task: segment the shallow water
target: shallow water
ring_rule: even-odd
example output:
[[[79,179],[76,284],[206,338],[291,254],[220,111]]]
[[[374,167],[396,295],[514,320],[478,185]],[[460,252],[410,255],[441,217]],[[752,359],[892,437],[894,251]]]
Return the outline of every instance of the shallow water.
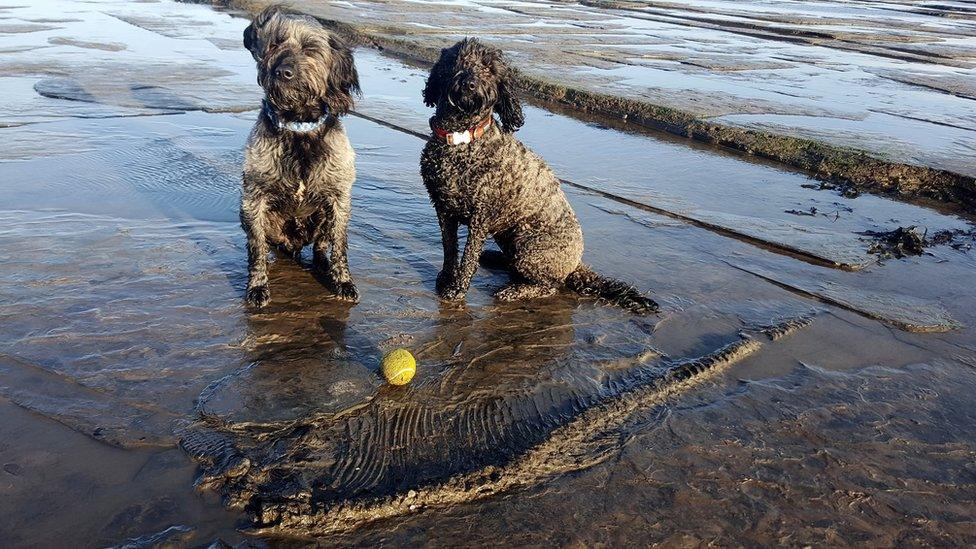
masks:
[[[661,0],[556,2],[551,0],[474,0],[433,4],[425,2],[394,3],[378,0],[339,2],[308,0],[301,8],[324,18],[363,25],[371,32],[427,47],[447,45],[464,35],[477,35],[510,52],[523,70],[544,80],[597,93],[607,93],[683,110],[722,123],[802,137],[869,151],[887,159],[976,175],[976,153],[972,146],[976,124],[972,106],[976,95],[976,15],[968,2],[853,2],[830,0],[717,0],[713,1]]]
[[[506,282],[505,273],[481,269],[465,307],[442,307],[432,291],[440,260],[439,234],[417,170],[421,139],[351,115],[344,121],[358,156],[349,260],[364,299],[356,307],[332,301],[305,264],[281,258],[271,266],[274,303],[259,313],[244,310],[245,240],[236,220],[241,152],[257,99],[250,56],[231,46],[246,22],[199,6],[169,3],[53,2],[1,11],[18,25],[58,12],[57,29],[0,34],[0,64],[17,68],[2,80],[17,106],[0,112],[5,148],[0,157],[0,463],[0,536],[5,546],[110,545],[159,533],[187,546],[243,540],[239,527],[258,526],[275,545],[327,533],[329,543],[737,543],[833,544],[972,543],[976,508],[972,396],[976,384],[971,252],[941,246],[922,256],[876,264],[858,231],[912,224],[938,229],[969,228],[968,220],[914,205],[803,188],[805,177],[724,152],[531,108],[521,137],[569,180],[615,196],[565,187],[586,233],[588,263],[649,290],[665,306],[661,316],[642,318],[568,295],[519,305],[495,304],[490,293]],[[356,52],[366,95],[358,110],[393,124],[423,129],[427,114],[419,101],[422,72],[366,49]],[[377,374],[379,355],[395,346],[411,348],[421,364],[416,380],[405,388],[388,387]],[[864,266],[854,272],[823,265],[740,236],[754,237]],[[837,216],[796,216],[783,210],[834,206]],[[710,229],[649,210],[644,204],[710,223]],[[690,383],[667,374],[697,363]],[[160,86],[152,94],[133,94],[146,81]],[[782,335],[768,327],[800,319]],[[126,47],[86,48],[89,41]]]

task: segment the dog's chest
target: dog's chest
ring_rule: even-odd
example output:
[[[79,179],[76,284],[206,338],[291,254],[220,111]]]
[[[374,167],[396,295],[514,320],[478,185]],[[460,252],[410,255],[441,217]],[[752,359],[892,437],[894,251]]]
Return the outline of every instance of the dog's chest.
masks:
[[[298,214],[304,209],[310,208],[316,200],[313,187],[310,183],[308,175],[304,170],[300,170],[293,166],[284,163],[279,165],[280,169],[273,179],[274,192],[270,193],[273,198],[273,208],[280,211]]]
[[[327,161],[330,151],[324,139],[313,138],[301,136],[286,135],[282,140],[278,165],[281,167],[283,178],[293,182],[294,192],[297,196],[303,196],[306,190],[306,186],[309,181],[318,177],[319,172],[327,171]]]
[[[295,182],[297,183],[291,193],[292,201],[298,205],[300,205],[305,202],[306,196],[306,186],[304,178],[300,178]]]
[[[477,181],[470,178],[459,177],[454,174],[449,174],[443,179],[435,194],[438,201],[456,214],[466,218],[471,212],[478,201],[477,196],[479,195]]]
[[[476,154],[473,147],[460,145],[453,147],[436,147],[426,151],[422,169],[425,181],[432,198],[438,206],[443,207],[454,215],[463,218],[469,217],[478,204],[483,201],[486,190],[486,178],[490,179],[492,170],[485,163],[485,157]]]
[[[327,199],[332,186],[339,184],[340,168],[332,165],[330,151],[320,143],[310,143],[298,140],[290,142],[286,141],[273,151],[272,158],[268,165],[271,172],[270,183],[275,189],[272,194],[275,198],[275,209],[284,212],[300,214],[305,210],[314,210],[322,199]]]

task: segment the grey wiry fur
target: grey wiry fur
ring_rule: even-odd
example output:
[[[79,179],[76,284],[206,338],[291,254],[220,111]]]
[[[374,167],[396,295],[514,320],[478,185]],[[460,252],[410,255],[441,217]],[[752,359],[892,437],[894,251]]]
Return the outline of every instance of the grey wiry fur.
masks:
[[[597,275],[582,262],[583,236],[579,222],[560,187],[560,183],[545,162],[511,135],[525,122],[515,90],[512,75],[499,50],[472,39],[466,39],[443,51],[439,60],[432,69],[423,94],[426,105],[437,108],[431,123],[444,130],[463,132],[494,112],[499,118],[481,138],[467,144],[451,145],[435,136],[427,143],[421,158],[421,172],[441,226],[445,260],[437,281],[438,293],[446,300],[459,300],[466,294],[487,237],[492,235],[505,256],[514,281],[495,295],[502,300],[515,300],[552,295],[562,284],[581,294],[600,297],[636,312],[656,311],[658,305],[627,284]],[[467,224],[469,231],[463,255],[458,261],[458,224]]]
[[[314,245],[314,266],[323,273],[331,290],[341,299],[357,301],[358,293],[351,279],[347,261],[347,228],[350,212],[351,188],[355,178],[354,154],[338,117],[348,112],[359,89],[358,77],[350,50],[313,18],[290,13],[273,5],[258,14],[244,32],[244,44],[258,63],[258,81],[265,93],[265,106],[248,139],[245,153],[241,223],[247,235],[249,275],[246,298],[249,303],[261,307],[270,301],[267,272],[267,256],[270,246],[297,258],[305,245]],[[329,114],[322,126],[307,134],[278,128],[276,122],[308,122],[318,120]]]

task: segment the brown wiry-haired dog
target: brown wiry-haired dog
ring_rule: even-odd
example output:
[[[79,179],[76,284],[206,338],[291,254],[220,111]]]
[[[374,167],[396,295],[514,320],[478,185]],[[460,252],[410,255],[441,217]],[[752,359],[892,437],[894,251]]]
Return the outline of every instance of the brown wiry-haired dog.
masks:
[[[354,153],[338,118],[353,107],[353,94],[359,93],[358,75],[349,49],[312,17],[290,13],[273,5],[258,14],[244,32],[244,44],[257,62],[258,82],[266,93],[261,112],[248,140],[245,153],[241,223],[247,235],[249,276],[246,297],[248,303],[261,308],[271,300],[267,272],[267,256],[270,245],[297,259],[306,245],[313,245],[315,268],[324,273],[328,286],[341,300],[358,301],[358,293],[349,274],[347,255],[347,227],[350,215],[352,185],[355,179]]]
[[[640,314],[657,310],[657,304],[627,284],[598,275],[582,262],[583,238],[581,227],[556,178],[545,162],[511,135],[525,122],[515,90],[514,76],[499,50],[473,39],[466,39],[443,51],[428,79],[423,95],[426,104],[437,109],[430,122],[433,134],[421,154],[421,173],[440,222],[444,252],[443,268],[437,279],[437,291],[446,300],[464,299],[488,235],[494,237],[513,276],[513,281],[495,296],[508,301],[553,295],[562,284],[580,294],[599,297]],[[458,224],[468,225],[468,235],[462,258],[458,261]],[[493,113],[498,115],[501,124],[494,122]]]

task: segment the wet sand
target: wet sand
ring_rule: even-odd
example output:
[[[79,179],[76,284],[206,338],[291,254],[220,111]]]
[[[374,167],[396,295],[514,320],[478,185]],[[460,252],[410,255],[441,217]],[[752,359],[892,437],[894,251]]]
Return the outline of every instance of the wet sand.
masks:
[[[626,133],[612,123],[529,108],[522,139],[553,163],[584,226],[589,264],[649,289],[665,308],[660,316],[641,318],[569,295],[518,305],[494,304],[489,294],[507,280],[502,272],[481,269],[465,307],[443,307],[432,293],[440,258],[439,234],[416,167],[428,112],[419,101],[423,72],[362,47],[356,53],[366,96],[345,123],[359,158],[349,255],[364,300],[353,307],[333,301],[305,265],[281,258],[270,268],[276,301],[258,314],[244,309],[245,253],[237,216],[241,151],[259,97],[250,56],[236,45],[246,21],[204,7],[170,3],[51,1],[36,7],[0,7],[8,28],[0,36],[7,106],[0,111],[2,199],[0,206],[0,463],[0,537],[6,546],[111,545],[153,534],[190,547],[257,538],[281,546],[314,539],[331,544],[706,544],[970,544],[976,541],[976,485],[973,398],[976,381],[974,258],[966,246],[934,245],[924,255],[879,261],[864,233],[911,225],[937,230],[972,230],[971,219],[924,206],[810,188],[812,179],[764,162],[662,135]],[[395,346],[412,348],[421,364],[417,379],[405,389],[388,387],[377,374],[379,355]]]

